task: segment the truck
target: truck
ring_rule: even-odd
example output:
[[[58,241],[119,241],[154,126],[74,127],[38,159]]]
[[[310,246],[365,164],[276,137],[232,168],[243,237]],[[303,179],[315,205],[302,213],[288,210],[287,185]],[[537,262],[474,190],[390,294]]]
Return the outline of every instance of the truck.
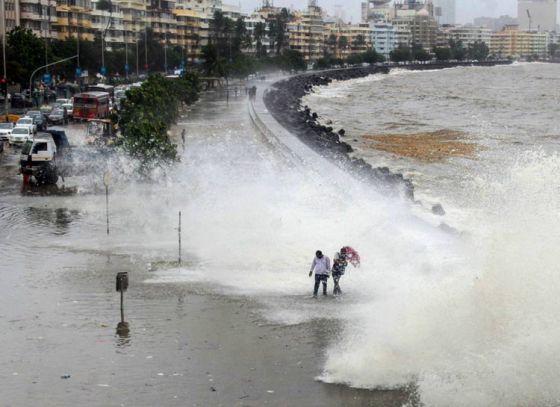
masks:
[[[61,130],[52,129],[47,131],[38,133],[33,139],[26,142],[22,149],[20,157],[20,170],[24,178],[24,183],[28,183],[33,176],[39,185],[52,184],[56,184],[60,175],[63,178],[69,174],[71,163],[71,149],[65,132]]]

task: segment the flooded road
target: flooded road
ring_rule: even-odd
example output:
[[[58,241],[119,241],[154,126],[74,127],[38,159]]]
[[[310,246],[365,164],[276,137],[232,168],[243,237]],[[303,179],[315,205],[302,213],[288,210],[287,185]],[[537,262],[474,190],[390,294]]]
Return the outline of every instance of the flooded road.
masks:
[[[0,406],[156,406],[295,406],[347,406],[402,405],[409,397],[404,392],[366,391],[315,381],[322,369],[326,348],[337,338],[344,326],[337,317],[341,303],[309,300],[311,282],[307,278],[308,258],[322,239],[311,239],[301,247],[294,234],[308,235],[301,223],[318,208],[314,203],[317,192],[299,189],[306,176],[279,171],[284,165],[251,126],[244,96],[232,97],[227,104],[221,95],[207,94],[178,124],[188,132],[181,163],[158,183],[136,183],[115,172],[109,200],[110,234],[106,234],[102,172],[67,178],[66,187],[77,187],[74,196],[32,196],[20,194],[21,177],[17,175],[17,152],[7,149],[0,157],[0,381]],[[125,319],[129,324],[129,331],[116,330],[120,320],[119,295],[115,291],[115,275],[123,270],[129,272],[130,287],[125,294]],[[184,265],[177,265],[177,214],[183,210]],[[80,144],[80,129],[69,131],[72,144]],[[306,211],[294,211],[294,203],[306,202]],[[328,250],[335,250],[338,241],[329,244]],[[332,223],[328,217],[320,222]]]

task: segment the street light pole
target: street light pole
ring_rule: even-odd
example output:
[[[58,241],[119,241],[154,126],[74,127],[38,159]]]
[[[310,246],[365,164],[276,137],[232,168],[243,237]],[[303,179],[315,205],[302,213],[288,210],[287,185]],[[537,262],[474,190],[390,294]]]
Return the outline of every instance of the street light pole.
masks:
[[[127,37],[127,33],[125,28],[124,32],[125,50],[125,76],[127,80],[128,78],[128,69],[129,71],[128,62],[128,52]]]
[[[32,83],[33,77],[39,70],[55,65],[68,61],[73,59],[78,58],[78,55],[74,55],[74,56],[63,59],[56,62],[51,63],[40,67],[34,70],[31,75],[29,81],[29,86],[30,92],[32,89]]]
[[[164,55],[164,64],[165,74],[167,75],[167,40],[167,31],[165,34]]]
[[[147,75],[148,67],[148,51],[147,32],[147,26],[145,26],[144,34],[145,38],[145,51],[145,67],[146,73]]]
[[[136,76],[138,79],[139,75],[139,51],[138,47],[139,41],[137,36],[136,41]]]
[[[79,69],[80,65],[80,35],[79,26],[78,22],[76,28],[77,46],[77,66]]]
[[[7,79],[7,72],[6,49],[6,29],[5,6],[5,0],[0,0],[1,5],[2,23],[2,39],[3,61],[3,76],[6,81]],[[8,99],[7,92],[4,96],[4,107],[6,118],[7,120],[8,110]],[[7,87],[7,82],[6,85]]]
[[[108,3],[109,11],[109,15],[107,24],[101,35],[102,57],[102,69],[105,71],[101,73],[104,77],[106,75],[105,60],[105,39],[106,33],[110,26],[112,22],[112,2],[109,0]]]

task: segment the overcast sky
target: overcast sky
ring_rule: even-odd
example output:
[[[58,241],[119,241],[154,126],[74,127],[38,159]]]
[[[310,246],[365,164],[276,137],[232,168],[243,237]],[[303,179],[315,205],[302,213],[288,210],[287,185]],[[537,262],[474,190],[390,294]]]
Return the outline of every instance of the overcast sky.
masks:
[[[457,4],[457,19],[459,23],[472,22],[474,17],[485,16],[496,17],[507,14],[513,17],[517,17],[517,0],[456,0]],[[320,6],[326,9],[330,14],[334,14],[335,6],[339,4],[346,14],[346,19],[357,23],[360,19],[361,0],[318,0]],[[262,4],[262,0],[225,0],[224,3],[236,4],[240,2],[245,11],[252,11]],[[307,0],[274,0],[274,5],[279,6],[293,6],[298,9],[306,8]]]

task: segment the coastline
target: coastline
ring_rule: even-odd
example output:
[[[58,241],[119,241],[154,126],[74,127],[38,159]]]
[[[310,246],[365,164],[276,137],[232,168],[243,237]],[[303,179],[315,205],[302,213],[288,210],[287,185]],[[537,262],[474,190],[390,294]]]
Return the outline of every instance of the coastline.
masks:
[[[312,91],[313,87],[327,85],[336,80],[341,81],[361,78],[375,74],[388,74],[392,69],[425,70],[433,70],[466,66],[484,66],[507,65],[511,61],[486,61],[475,63],[469,62],[396,65],[374,65],[341,69],[336,69],[310,73],[306,73],[276,82],[271,86],[271,90],[264,95],[264,103],[274,118],[285,128],[295,135],[304,143],[326,158],[342,165],[344,169],[362,180],[373,183],[376,187],[393,194],[403,191],[407,198],[414,201],[414,187],[411,180],[405,178],[402,174],[392,172],[388,167],[374,167],[362,159],[353,158],[349,155],[353,150],[349,144],[343,141],[340,137],[349,136],[343,128],[337,132],[331,127],[321,124],[318,119],[318,114],[302,104],[302,98]]]

